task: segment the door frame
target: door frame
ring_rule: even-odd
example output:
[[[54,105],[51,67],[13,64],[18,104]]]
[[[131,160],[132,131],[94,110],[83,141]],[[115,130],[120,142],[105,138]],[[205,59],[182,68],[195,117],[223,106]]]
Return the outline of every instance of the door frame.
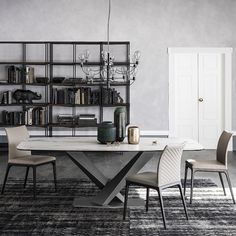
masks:
[[[228,131],[232,131],[232,56],[233,48],[227,47],[208,47],[210,48],[204,47],[168,47],[169,61],[169,137],[176,137],[176,118],[175,113],[176,109],[175,98],[175,91],[174,68],[174,55],[178,53],[218,53],[223,54],[225,59],[224,82],[224,92],[225,100],[224,105],[222,110],[224,123],[222,128]],[[229,146],[229,150],[232,150],[232,141]]]

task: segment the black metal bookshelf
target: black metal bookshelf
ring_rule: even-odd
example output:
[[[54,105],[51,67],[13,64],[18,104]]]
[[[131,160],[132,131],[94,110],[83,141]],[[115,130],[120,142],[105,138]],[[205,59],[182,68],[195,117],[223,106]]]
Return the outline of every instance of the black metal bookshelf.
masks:
[[[62,89],[67,88],[73,88],[88,87],[95,88],[100,91],[102,97],[102,91],[107,85],[106,81],[99,80],[93,83],[68,83],[70,82],[62,83],[54,83],[53,79],[55,76],[55,68],[64,67],[71,67],[72,72],[71,77],[73,78],[77,78],[78,72],[81,74],[80,62],[78,58],[78,51],[80,46],[87,47],[88,50],[91,47],[96,48],[97,56],[98,60],[85,63],[84,66],[95,67],[102,68],[102,61],[101,54],[103,50],[107,45],[107,42],[103,41],[25,41],[0,41],[0,47],[10,47],[14,45],[20,46],[21,60],[11,60],[3,59],[0,53],[0,66],[10,66],[12,65],[24,67],[29,66],[36,66],[43,67],[44,71],[44,77],[49,79],[49,81],[44,83],[36,83],[38,82],[28,83],[24,82],[20,83],[7,83],[0,80],[0,85],[7,89],[9,85],[13,89],[22,89],[24,90],[36,88],[40,88],[44,89],[44,102],[26,103],[22,103],[0,104],[0,107],[20,107],[24,110],[28,107],[46,107],[46,123],[41,125],[26,125],[29,127],[37,127],[45,130],[45,136],[54,136],[54,128],[70,128],[72,136],[75,136],[77,128],[93,128],[98,126],[104,119],[104,108],[108,109],[109,108],[113,109],[118,106],[122,106],[126,108],[127,116],[126,124],[130,123],[130,82],[111,82],[109,86],[118,88],[122,86],[125,90],[124,95],[124,102],[117,104],[104,104],[101,98],[99,104],[77,104],[73,103],[69,104],[54,104],[53,89],[58,88]],[[88,126],[75,124],[62,124],[54,121],[55,109],[57,107],[68,107],[65,109],[70,109],[72,115],[76,115],[79,108],[91,107],[93,109],[98,109],[97,124]],[[126,41],[115,41],[110,43],[110,47],[121,46],[125,48],[124,53],[125,53],[124,60],[115,61],[114,66],[127,66],[129,69],[130,61],[130,42]],[[59,61],[55,54],[55,47],[62,47],[70,45],[70,49],[71,59],[61,57]],[[44,58],[33,60],[29,59],[30,55],[30,50],[28,49],[32,46],[40,45],[39,51],[43,50]],[[16,124],[12,125],[0,123],[0,127],[18,126]]]

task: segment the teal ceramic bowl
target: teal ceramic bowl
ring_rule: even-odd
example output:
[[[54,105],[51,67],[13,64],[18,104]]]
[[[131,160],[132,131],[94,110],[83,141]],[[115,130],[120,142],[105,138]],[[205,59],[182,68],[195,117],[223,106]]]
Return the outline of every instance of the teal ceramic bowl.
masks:
[[[114,125],[111,121],[104,121],[98,126],[97,135],[97,140],[101,143],[103,144],[112,143],[116,141],[116,127]]]

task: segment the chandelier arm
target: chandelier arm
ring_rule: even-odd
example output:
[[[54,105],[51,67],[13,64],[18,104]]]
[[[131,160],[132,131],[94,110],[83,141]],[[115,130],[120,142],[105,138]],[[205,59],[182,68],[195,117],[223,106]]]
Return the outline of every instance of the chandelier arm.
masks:
[[[82,64],[81,66],[82,70],[85,74],[87,77],[89,75],[88,70],[87,72],[85,68]]]

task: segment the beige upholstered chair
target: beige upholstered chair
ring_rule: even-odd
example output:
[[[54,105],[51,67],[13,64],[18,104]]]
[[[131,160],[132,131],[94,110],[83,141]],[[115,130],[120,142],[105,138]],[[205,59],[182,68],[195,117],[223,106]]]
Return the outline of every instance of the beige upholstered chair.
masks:
[[[36,195],[36,167],[42,165],[48,164],[52,164],[54,176],[55,190],[57,190],[56,173],[56,158],[52,156],[35,155],[31,155],[31,151],[22,151],[17,149],[17,146],[20,142],[25,140],[29,138],[29,135],[26,126],[18,126],[20,127],[9,128],[5,128],[6,132],[8,141],[8,162],[5,176],[4,181],[2,188],[1,194],[5,193],[4,192],[5,187],[10,168],[13,166],[21,166],[26,167],[26,173],[25,177],[24,186],[25,187],[26,185],[29,169],[31,166],[33,170],[33,174],[34,196],[35,199]]]
[[[229,187],[230,189],[233,202],[235,205],[235,202],[231,183],[228,172],[227,165],[227,161],[228,145],[231,138],[232,134],[225,131],[223,131],[219,139],[216,152],[216,160],[201,160],[195,161],[197,160],[190,159],[185,162],[185,169],[184,190],[184,196],[186,192],[186,182],[188,170],[188,168],[191,169],[191,179],[190,200],[190,205],[192,202],[193,194],[194,174],[197,172],[218,172],[225,196],[226,195],[222,174],[224,173],[228,182]]]
[[[166,230],[166,222],[163,202],[162,195],[162,190],[174,186],[178,186],[182,200],[187,220],[188,216],[185,201],[182,190],[180,172],[181,174],[181,160],[184,144],[176,145],[166,146],[160,158],[157,169],[157,172],[145,172],[131,176],[127,177],[126,181],[125,198],[123,217],[125,221],[128,196],[129,187],[131,184],[134,185],[143,186],[147,188],[146,197],[146,211],[148,211],[149,192],[149,188],[155,189],[158,192],[164,227]]]

